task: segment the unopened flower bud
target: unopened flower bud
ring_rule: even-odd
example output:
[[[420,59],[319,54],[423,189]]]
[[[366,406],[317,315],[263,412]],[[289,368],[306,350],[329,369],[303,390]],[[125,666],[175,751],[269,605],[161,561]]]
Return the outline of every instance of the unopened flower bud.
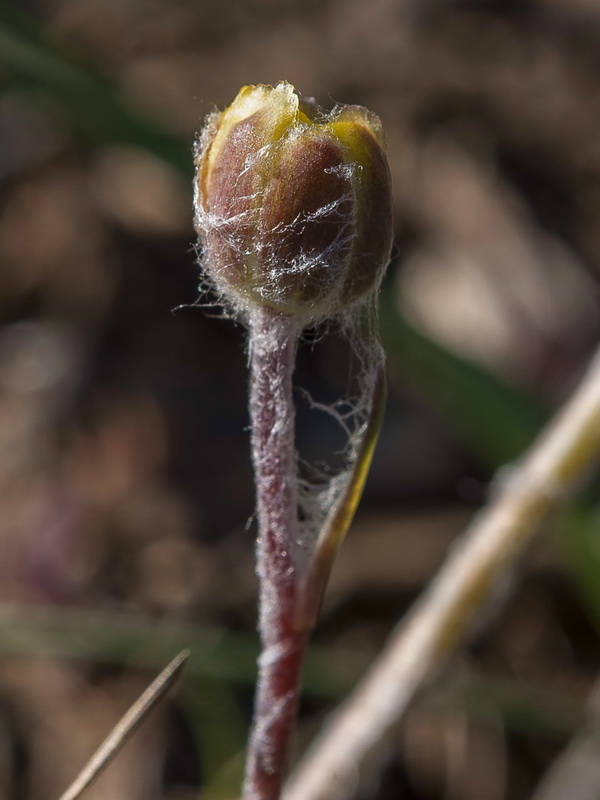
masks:
[[[203,248],[205,270],[224,296],[243,308],[258,304],[313,322],[346,309],[377,286],[387,265],[392,241],[392,207],[389,171],[379,117],[359,106],[341,106],[327,116],[308,102],[303,102],[290,84],[245,86],[228,109],[210,116],[197,148],[196,209],[195,222]]]

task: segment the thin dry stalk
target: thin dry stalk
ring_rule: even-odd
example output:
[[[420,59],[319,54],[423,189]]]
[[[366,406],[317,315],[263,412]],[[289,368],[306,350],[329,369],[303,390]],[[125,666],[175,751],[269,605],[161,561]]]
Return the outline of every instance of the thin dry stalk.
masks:
[[[353,796],[358,789],[374,777],[391,744],[397,725],[416,691],[458,645],[476,613],[515,562],[543,520],[563,502],[598,461],[600,452],[600,357],[596,355],[585,378],[571,399],[539,438],[519,466],[512,467],[497,480],[496,493],[489,506],[478,515],[422,598],[394,635],[384,652],[320,737],[294,775],[285,794],[285,800],[339,800]]]
[[[100,746],[70,786],[61,796],[59,800],[77,800],[117,754],[125,742],[137,728],[156,704],[165,694],[178,676],[189,656],[189,651],[184,650],[173,659],[170,663],[157,677],[130,708]]]

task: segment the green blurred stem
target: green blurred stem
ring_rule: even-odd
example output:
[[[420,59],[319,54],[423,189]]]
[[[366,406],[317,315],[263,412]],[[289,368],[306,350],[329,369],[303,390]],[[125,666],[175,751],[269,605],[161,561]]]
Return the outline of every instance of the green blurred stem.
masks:
[[[285,800],[338,800],[352,796],[372,777],[391,745],[392,737],[403,714],[416,692],[430,675],[438,669],[461,641],[475,615],[513,565],[544,519],[564,501],[598,462],[600,451],[600,361],[597,355],[583,381],[564,408],[544,431],[518,466],[511,467],[497,478],[491,502],[474,521],[424,595],[391,639],[384,652],[320,738],[297,771],[285,795]]]
[[[388,372],[393,380],[415,392],[425,404],[436,411],[485,467],[493,471],[503,464],[516,458],[530,446],[550,415],[534,398],[504,381],[480,365],[459,356],[412,325],[400,311],[390,287],[386,286],[381,294],[380,315],[383,340],[388,362]]]
[[[48,36],[36,20],[21,9],[0,0],[0,71],[12,79],[16,86],[31,96],[36,105],[45,97],[51,113],[56,106],[66,118],[71,128],[94,143],[112,143],[145,148],[177,168],[186,178],[190,176],[191,166],[188,147],[181,143],[178,138],[136,108],[119,90],[117,86],[69,56]]]
[[[257,649],[255,636],[248,633],[234,632],[215,627],[193,625],[171,617],[159,618],[122,611],[104,612],[93,610],[26,605],[0,604],[0,655],[4,658],[57,658],[142,668],[154,668],[164,662],[172,652],[189,647],[192,652],[186,670],[186,678],[212,684],[214,680],[253,685],[256,677],[255,668]],[[365,666],[363,655],[347,650],[313,645],[307,655],[305,675],[305,689],[314,697],[330,698],[345,694],[354,684]]]

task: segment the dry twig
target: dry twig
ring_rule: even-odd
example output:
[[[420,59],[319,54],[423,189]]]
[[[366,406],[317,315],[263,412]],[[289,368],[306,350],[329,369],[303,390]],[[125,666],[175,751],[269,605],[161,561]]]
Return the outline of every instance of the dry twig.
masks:
[[[155,705],[164,695],[178,676],[189,656],[189,651],[184,650],[175,657],[170,663],[157,677],[130,708],[84,767],[75,780],[61,796],[59,800],[77,800],[118,752],[126,741],[136,729]]]
[[[418,689],[459,643],[476,613],[521,553],[542,521],[564,501],[597,462],[600,454],[600,358],[597,354],[580,386],[562,411],[541,435],[521,463],[500,476],[494,498],[475,520],[455,548],[427,591],[393,636],[386,649],[316,743],[294,775],[285,794],[285,800],[339,800],[350,797],[374,776],[391,743],[396,728],[406,708]]]

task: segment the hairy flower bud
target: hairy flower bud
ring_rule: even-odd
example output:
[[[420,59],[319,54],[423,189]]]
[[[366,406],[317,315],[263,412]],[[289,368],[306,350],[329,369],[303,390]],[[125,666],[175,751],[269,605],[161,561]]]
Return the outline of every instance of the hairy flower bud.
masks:
[[[205,269],[218,289],[238,306],[249,308],[257,304],[313,322],[346,309],[378,285],[389,259],[392,237],[392,207],[389,171],[379,117],[359,106],[340,106],[327,116],[308,102],[303,102],[290,84],[283,82],[275,86],[260,85],[244,87],[226,111],[210,115],[197,149],[196,208],[195,222],[203,248]]]

